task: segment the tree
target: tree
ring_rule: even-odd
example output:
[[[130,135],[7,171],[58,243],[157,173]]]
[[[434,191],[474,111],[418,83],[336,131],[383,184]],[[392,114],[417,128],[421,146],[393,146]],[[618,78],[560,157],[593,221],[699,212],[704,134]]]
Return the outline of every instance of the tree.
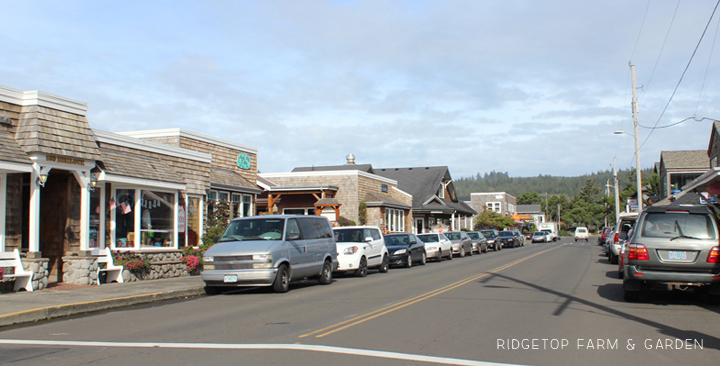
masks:
[[[518,205],[541,204],[543,203],[543,199],[541,198],[537,192],[525,192],[517,198],[517,203]]]
[[[503,216],[495,212],[489,210],[485,210],[478,215],[475,221],[474,230],[495,229],[503,229],[511,227],[514,225],[515,221],[510,217]]]

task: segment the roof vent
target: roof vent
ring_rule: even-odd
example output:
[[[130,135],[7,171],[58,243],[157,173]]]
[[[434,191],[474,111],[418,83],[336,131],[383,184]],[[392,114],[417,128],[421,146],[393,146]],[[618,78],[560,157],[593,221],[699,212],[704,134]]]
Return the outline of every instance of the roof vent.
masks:
[[[347,160],[347,165],[355,165],[355,156],[351,153],[349,154],[348,154],[346,158]]]

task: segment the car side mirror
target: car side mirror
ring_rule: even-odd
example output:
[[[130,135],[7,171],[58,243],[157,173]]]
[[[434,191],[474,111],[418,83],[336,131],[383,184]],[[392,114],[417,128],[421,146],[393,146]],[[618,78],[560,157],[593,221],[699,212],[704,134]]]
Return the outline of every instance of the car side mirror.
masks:
[[[417,241],[415,240],[411,241],[410,241],[409,245],[410,243],[410,245],[417,244]]]
[[[216,243],[218,243],[220,239],[220,238],[221,237],[217,236],[213,238],[213,242]]]
[[[365,240],[365,242],[372,242],[373,240],[373,238],[371,237],[366,237]]]
[[[300,239],[300,234],[298,233],[288,233],[286,236],[286,240],[296,240]]]

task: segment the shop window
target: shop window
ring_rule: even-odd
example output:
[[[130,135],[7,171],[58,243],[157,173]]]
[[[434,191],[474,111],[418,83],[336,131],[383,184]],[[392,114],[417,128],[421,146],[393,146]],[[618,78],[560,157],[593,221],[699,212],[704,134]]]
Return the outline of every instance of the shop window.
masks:
[[[172,241],[174,232],[175,193],[172,193],[142,190],[141,213],[141,247],[173,247],[174,245]]]
[[[230,201],[230,197],[228,192],[218,192],[218,200],[223,201],[229,202]]]
[[[89,248],[98,248],[100,244],[100,240],[101,236],[100,231],[100,205],[102,194],[103,188],[98,186],[91,192],[90,197],[90,209],[89,232]]]
[[[186,217],[187,225],[187,236],[188,246],[194,247],[199,245],[199,235],[202,223],[202,219],[201,212],[202,203],[201,198],[192,196],[188,196],[188,201]]]
[[[135,197],[134,199],[135,189],[116,189],[114,199],[111,198],[110,208],[115,210],[115,246],[118,248],[131,248],[135,247],[135,226],[134,217]]]

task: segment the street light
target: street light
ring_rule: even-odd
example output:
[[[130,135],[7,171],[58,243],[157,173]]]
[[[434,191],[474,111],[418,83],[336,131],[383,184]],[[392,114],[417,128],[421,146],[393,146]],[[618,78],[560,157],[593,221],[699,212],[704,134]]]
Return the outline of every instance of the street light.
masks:
[[[635,147],[636,164],[637,190],[637,196],[638,212],[641,212],[643,208],[642,196],[641,177],[641,167],[640,162],[639,143],[638,128],[636,123],[635,126],[635,134],[623,130],[619,130],[612,132],[615,134],[626,134],[630,135],[634,137]]]

